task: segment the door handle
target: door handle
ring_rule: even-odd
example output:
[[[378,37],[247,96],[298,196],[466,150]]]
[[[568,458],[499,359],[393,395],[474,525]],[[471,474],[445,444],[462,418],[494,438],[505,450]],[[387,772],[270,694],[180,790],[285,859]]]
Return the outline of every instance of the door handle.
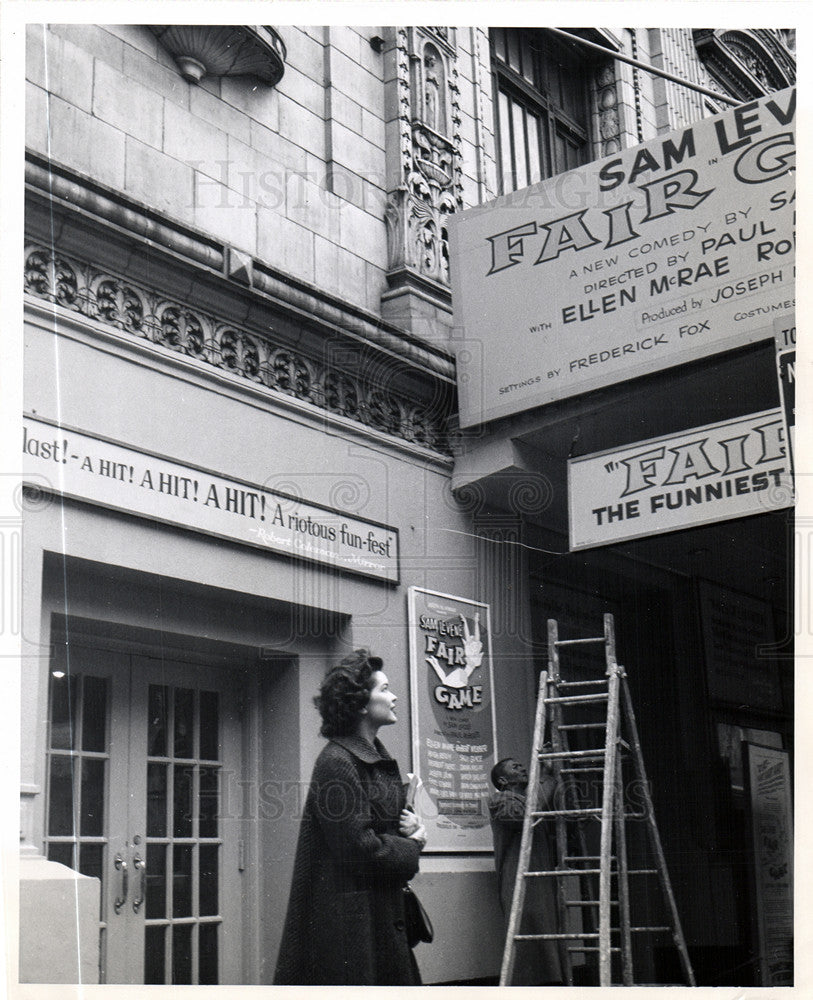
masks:
[[[146,862],[137,854],[133,859],[133,866],[135,870],[141,872],[139,894],[138,898],[134,900],[132,905],[134,913],[138,912],[145,899],[146,881]]]
[[[122,871],[122,878],[121,889],[122,895],[116,898],[114,902],[114,910],[117,915],[126,901],[128,893],[128,886],[129,874],[127,862],[119,853],[115,858],[115,869]]]

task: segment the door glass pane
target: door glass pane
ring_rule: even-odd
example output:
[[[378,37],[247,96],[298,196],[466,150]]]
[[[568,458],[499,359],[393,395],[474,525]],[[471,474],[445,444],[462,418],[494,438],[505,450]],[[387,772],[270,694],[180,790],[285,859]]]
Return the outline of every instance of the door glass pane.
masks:
[[[82,874],[93,877],[102,878],[102,868],[103,844],[81,844],[80,851],[79,870]]]
[[[154,837],[163,837],[167,835],[168,794],[167,781],[169,764],[150,762],[148,766],[147,773],[147,836]]]
[[[48,859],[66,866],[70,868],[74,868],[73,853],[73,847],[72,843],[59,842],[54,844],[53,842],[48,845],[47,855]]]
[[[106,750],[107,708],[107,678],[85,676],[83,679],[82,734],[82,750],[87,751],[93,751],[102,752]]]
[[[165,947],[166,925],[146,925],[145,930],[145,953],[144,958],[145,984],[165,984]]]
[[[214,760],[219,760],[219,728],[218,693],[210,691],[200,691],[200,751],[199,755],[201,759]]]
[[[148,690],[148,719],[145,725],[149,742],[146,775],[147,788],[146,899],[145,974],[149,982],[168,981],[175,983],[216,983],[220,973],[219,932],[222,900],[220,890],[223,846],[210,841],[218,837],[222,807],[220,788],[222,769],[222,691],[202,690],[196,688],[152,685]],[[150,957],[151,948],[166,945],[166,958],[157,956]],[[157,931],[154,921],[166,921],[166,931]]]
[[[176,844],[173,848],[173,896],[172,913],[173,917],[181,917],[192,916],[192,845],[180,845]]]
[[[51,740],[50,744],[52,749],[74,749],[76,721],[77,695],[78,679],[74,679],[67,675],[58,678],[51,674]]]
[[[50,745],[48,757],[47,819],[45,852],[47,857],[101,881],[99,920],[106,919],[105,869],[107,853],[107,835],[108,723],[110,692],[109,678],[89,675],[55,676],[52,671],[49,694]],[[64,668],[63,658],[54,658],[53,667],[57,674]],[[72,843],[50,841],[51,837],[71,837]],[[100,948],[104,948],[105,940],[100,927]],[[104,970],[104,950],[100,968]]]
[[[147,875],[145,915],[147,919],[158,919],[167,917],[167,905],[166,862],[167,846],[159,844],[148,844],[147,849]]]
[[[173,836],[179,838],[192,837],[193,785],[194,768],[186,765],[175,765],[174,770],[173,828]]]
[[[82,763],[80,830],[81,836],[101,836],[103,832],[104,810],[104,789],[105,761],[97,758],[85,758]]]
[[[194,757],[193,741],[194,727],[193,722],[194,700],[194,693],[191,689],[179,688],[175,690],[174,735],[174,757],[179,758],[190,758]]]
[[[218,980],[218,924],[207,923],[199,926],[199,983],[204,985],[209,984],[217,984]]]
[[[199,834],[200,838],[217,836],[217,822],[219,811],[218,780],[218,769],[210,767],[201,767],[200,772],[199,805]]]
[[[172,949],[173,953],[172,968],[172,984],[190,984],[192,980],[191,976],[192,970],[192,959],[191,936],[193,925],[189,924],[179,924],[172,927]]]
[[[74,763],[72,758],[64,756],[52,756],[50,764],[49,797],[49,822],[48,831],[50,836],[74,836],[73,809],[73,777]]]
[[[167,705],[167,696],[168,690],[166,686],[150,685],[148,699],[148,756],[167,756],[167,730],[168,726]]]
[[[218,845],[201,845],[199,849],[199,864],[200,868],[199,883],[199,907],[201,916],[218,914]]]
[[[84,875],[99,878],[102,883],[102,892],[100,896],[100,911],[103,906],[103,893],[104,889],[103,876],[103,858],[104,844],[83,844],[80,846],[79,865],[79,871]]]

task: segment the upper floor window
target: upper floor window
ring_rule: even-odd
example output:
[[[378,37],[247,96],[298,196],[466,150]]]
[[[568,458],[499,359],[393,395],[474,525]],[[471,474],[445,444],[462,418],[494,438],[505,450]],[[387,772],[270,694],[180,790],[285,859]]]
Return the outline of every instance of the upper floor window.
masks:
[[[578,54],[540,29],[490,28],[493,75],[495,91],[499,181],[499,192],[504,194],[573,168],[589,159],[589,120],[585,64]]]

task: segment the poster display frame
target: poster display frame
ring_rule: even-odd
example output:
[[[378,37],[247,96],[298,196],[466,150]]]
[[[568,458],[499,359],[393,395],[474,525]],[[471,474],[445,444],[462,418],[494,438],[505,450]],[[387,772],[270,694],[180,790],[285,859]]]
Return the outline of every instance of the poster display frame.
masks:
[[[706,683],[709,703],[720,706],[743,706],[743,689],[760,691],[762,700],[752,706],[756,711],[773,716],[780,715],[783,709],[783,690],[778,676],[764,669],[757,661],[757,651],[774,649],[776,641],[776,629],[769,603],[746,593],[722,586],[704,578],[699,578],[696,587],[702,640],[706,671]],[[715,637],[712,619],[714,601],[727,601],[742,611],[742,621],[752,622],[760,618],[768,625],[763,642],[755,645],[755,653],[751,662],[738,664],[737,669],[726,672],[723,663],[715,653]],[[730,641],[721,636],[716,645],[730,650]]]
[[[426,786],[427,774],[421,773],[421,740],[426,737],[426,721],[420,713],[419,676],[424,667],[422,651],[419,647],[418,638],[421,633],[418,617],[418,601],[420,595],[445,602],[451,602],[470,610],[471,614],[480,614],[486,639],[483,652],[486,663],[490,697],[490,723],[491,751],[482,770],[488,774],[498,758],[494,686],[491,617],[491,604],[418,586],[410,586],[407,593],[409,652],[409,678],[411,709],[411,736],[412,770],[422,782],[416,801],[416,809],[421,816],[427,829],[428,837],[425,853],[491,853],[493,849],[490,826],[487,813],[483,824],[472,832],[465,831],[449,837],[447,830],[433,822],[437,818],[441,818],[444,814],[431,815],[424,807],[429,804],[431,810],[437,807]],[[482,795],[481,800],[485,803],[487,796]]]
[[[794,829],[791,776],[788,750],[747,741],[741,743],[748,832],[752,855],[753,920],[755,949],[758,957],[758,984],[765,987],[793,986],[794,873],[793,858]],[[763,821],[766,803],[771,806],[768,795],[760,787],[757,772],[760,761],[772,763],[782,773],[774,787],[779,798],[774,797],[773,814],[783,813],[777,824]],[[765,888],[773,888],[778,901],[768,910]],[[785,923],[778,928],[776,907],[783,907],[784,896]],[[783,936],[781,926],[787,927],[789,921],[790,933]],[[781,825],[784,820],[786,836],[784,840]]]

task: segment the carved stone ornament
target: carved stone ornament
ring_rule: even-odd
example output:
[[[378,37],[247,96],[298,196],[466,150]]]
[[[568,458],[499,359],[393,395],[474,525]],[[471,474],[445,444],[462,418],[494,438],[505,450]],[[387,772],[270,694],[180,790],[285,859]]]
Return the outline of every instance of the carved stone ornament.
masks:
[[[390,283],[408,281],[408,273],[447,286],[449,282],[448,250],[445,223],[448,215],[462,207],[461,120],[457,69],[447,30],[400,28],[397,32],[397,82],[399,115],[400,167],[397,187],[390,191],[385,217],[388,241]]]
[[[212,25],[151,25],[150,29],[174,58],[182,76],[191,83],[198,83],[205,76],[253,76],[272,88],[283,76],[285,68],[286,48],[278,32],[270,26]]]
[[[795,42],[795,34],[786,30],[760,29],[694,29],[693,38],[698,54],[708,72],[712,88],[745,101],[791,86],[796,81],[796,63],[795,52],[791,47]]]
[[[388,384],[380,362],[376,368],[374,353],[358,358],[344,370],[330,363],[329,356],[319,357],[305,354],[275,339],[272,327],[264,334],[250,332],[202,310],[174,300],[126,279],[42,246],[26,247],[24,275],[25,293],[77,313],[161,349],[172,351],[238,378],[378,431],[447,456],[451,451],[446,426],[451,404],[450,397],[419,400]]]

